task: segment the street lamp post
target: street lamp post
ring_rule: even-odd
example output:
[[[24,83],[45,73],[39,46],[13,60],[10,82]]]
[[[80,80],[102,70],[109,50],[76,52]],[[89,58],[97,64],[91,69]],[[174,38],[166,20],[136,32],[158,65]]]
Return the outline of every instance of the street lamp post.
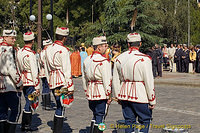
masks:
[[[32,0],[30,0],[30,15],[32,15]]]
[[[50,5],[51,11],[51,17],[52,15],[51,24],[51,38],[53,42],[54,38],[54,36],[53,32],[54,34],[53,29],[53,0],[51,0],[51,5],[50,3],[51,7]]]
[[[42,28],[42,0],[38,0],[38,16],[37,29],[38,39],[37,37],[38,48],[41,48],[42,44],[42,30],[45,30],[48,35],[49,39],[52,39],[53,41],[53,34],[51,33],[51,38],[48,33],[45,29]],[[48,21],[52,21],[53,20],[53,16],[52,14],[48,14],[47,13],[46,18]],[[37,19],[36,18],[34,15],[30,15],[29,19],[33,22]],[[52,33],[53,32],[53,28],[52,27],[51,31]]]
[[[38,24],[37,22],[38,25],[37,26],[38,38],[37,37],[38,48],[41,48],[42,42],[42,32],[41,28],[42,24],[42,0],[38,0]]]

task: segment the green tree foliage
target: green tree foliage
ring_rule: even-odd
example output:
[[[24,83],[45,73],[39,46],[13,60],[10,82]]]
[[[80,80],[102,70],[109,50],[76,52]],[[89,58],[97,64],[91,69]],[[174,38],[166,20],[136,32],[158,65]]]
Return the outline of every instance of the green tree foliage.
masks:
[[[66,13],[68,8],[69,14],[69,24],[67,25],[70,29],[70,36],[76,40],[76,44],[80,45],[81,42],[85,42],[86,45],[91,44],[93,37],[105,34],[107,37],[110,45],[117,43],[123,46],[123,48],[126,48],[126,38],[127,34],[131,32],[130,25],[134,9],[137,8],[138,10],[138,14],[136,24],[134,31],[140,33],[142,37],[143,46],[143,50],[154,45],[156,43],[162,44],[163,43],[187,43],[187,27],[188,23],[187,16],[187,1],[175,0],[103,0],[53,0],[54,6],[53,23],[54,21],[54,32],[57,26],[66,26]],[[27,27],[31,27],[31,28],[37,35],[37,24],[29,21],[30,0],[21,0],[17,2],[16,0],[0,0],[0,24],[1,30],[6,27],[9,27],[9,21],[15,20],[17,25],[16,29],[19,35],[16,42],[23,46],[22,34],[26,31]],[[191,13],[191,43],[194,44],[200,43],[199,34],[200,30],[200,10],[197,6],[196,1],[191,1],[190,11]],[[43,23],[42,27],[48,31],[50,31],[50,22],[46,19],[46,15],[50,12],[50,0],[42,0],[43,4]],[[32,7],[33,11],[32,12],[36,17],[36,23],[38,16],[38,0],[32,0]],[[14,14],[15,18],[12,17],[13,12],[12,8],[15,4]],[[43,37],[47,36],[45,32],[43,32]]]
[[[191,10],[191,44],[193,45],[200,44],[200,7],[198,7],[196,1],[194,1],[191,3],[191,7],[193,7]]]

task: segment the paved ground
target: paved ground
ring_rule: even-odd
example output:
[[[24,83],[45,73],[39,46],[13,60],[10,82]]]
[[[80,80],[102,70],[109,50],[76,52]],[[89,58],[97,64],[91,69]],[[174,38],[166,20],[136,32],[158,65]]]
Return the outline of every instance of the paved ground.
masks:
[[[199,104],[200,96],[200,81],[199,83],[200,76],[199,74],[195,74],[175,73],[164,72],[163,77],[155,80],[155,84],[157,99],[157,105],[153,113],[153,119],[152,124],[150,129],[150,133],[160,133],[163,126],[168,126],[170,127],[177,126],[181,127],[182,126],[189,128],[189,133],[200,133],[200,108]],[[89,130],[90,122],[92,117],[92,113],[88,107],[88,103],[83,92],[81,78],[75,78],[74,81],[76,90],[75,93],[75,100],[71,108],[66,109],[65,116],[66,118],[64,122],[64,126],[63,133],[85,133]],[[52,131],[51,129],[53,125],[53,121],[52,121],[54,114],[54,110],[48,111],[44,110],[43,111],[41,105],[38,110],[34,113],[33,118],[33,126],[39,129],[36,133],[51,133]],[[104,131],[104,133],[115,133],[116,129],[112,126],[117,127],[116,120],[122,120],[123,118],[121,111],[121,106],[114,102],[110,106],[108,115],[106,119],[107,130]],[[54,100],[52,96],[52,105],[56,106]],[[17,128],[17,133],[20,133],[19,124]],[[24,99],[22,96],[22,107],[24,104]],[[198,83],[192,83],[197,81]],[[19,121],[21,123],[21,117]]]

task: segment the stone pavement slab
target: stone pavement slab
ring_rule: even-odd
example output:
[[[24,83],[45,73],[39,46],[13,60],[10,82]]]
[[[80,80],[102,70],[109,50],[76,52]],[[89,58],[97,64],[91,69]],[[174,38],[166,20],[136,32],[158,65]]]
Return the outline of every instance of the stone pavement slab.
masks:
[[[157,78],[154,80],[155,84],[164,84],[169,85],[171,84],[176,85],[189,86],[200,87],[200,73],[190,74],[192,73],[181,73],[175,72],[177,73],[165,71],[163,73],[163,77]]]
[[[191,83],[191,80],[199,81],[198,80],[200,76],[199,74],[194,74],[174,73],[164,72],[163,77],[155,80],[155,87],[156,91],[157,103],[156,107],[153,112],[153,119],[152,124],[150,128],[150,133],[160,133],[163,126],[170,126],[172,127],[177,125],[182,126],[190,126],[189,133],[200,133],[200,108],[199,104],[200,96],[200,87],[196,86],[186,86],[181,83]],[[86,133],[89,131],[90,121],[92,118],[92,113],[88,106],[88,102],[85,98],[85,95],[82,86],[81,76],[80,78],[73,79],[75,84],[75,92],[74,94],[75,100],[72,106],[66,109],[65,114],[65,118],[63,130],[63,133]],[[39,130],[35,133],[52,133],[53,122],[53,118],[55,110],[55,101],[52,95],[52,105],[54,106],[54,110],[42,110],[41,104],[35,114],[34,112],[32,126],[37,127]],[[108,126],[104,133],[116,133],[116,120],[123,120],[122,110],[120,104],[119,106],[116,102],[112,102],[109,109],[108,115],[107,115],[105,124]],[[19,124],[17,128],[17,133],[21,133]],[[24,99],[22,96],[22,108],[24,105]],[[19,122],[21,122],[21,116]],[[177,82],[180,84],[175,84]]]

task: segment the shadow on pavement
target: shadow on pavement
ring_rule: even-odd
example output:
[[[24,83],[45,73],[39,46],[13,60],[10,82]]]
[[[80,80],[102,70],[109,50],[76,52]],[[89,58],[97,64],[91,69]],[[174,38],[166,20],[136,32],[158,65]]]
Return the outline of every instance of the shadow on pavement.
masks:
[[[79,133],[89,133],[90,129],[90,127],[86,127],[86,129],[81,129],[80,128]]]
[[[36,113],[32,115],[32,126],[31,127],[39,129],[38,128],[41,124],[42,126],[42,121],[39,117],[39,114]],[[34,122],[34,123],[33,124],[33,122]]]
[[[63,133],[72,133],[72,130],[68,123],[66,123],[67,119],[67,118],[64,119],[63,128]],[[50,128],[51,127],[52,132],[53,130],[53,121],[51,120],[52,121],[48,121],[47,124]]]

